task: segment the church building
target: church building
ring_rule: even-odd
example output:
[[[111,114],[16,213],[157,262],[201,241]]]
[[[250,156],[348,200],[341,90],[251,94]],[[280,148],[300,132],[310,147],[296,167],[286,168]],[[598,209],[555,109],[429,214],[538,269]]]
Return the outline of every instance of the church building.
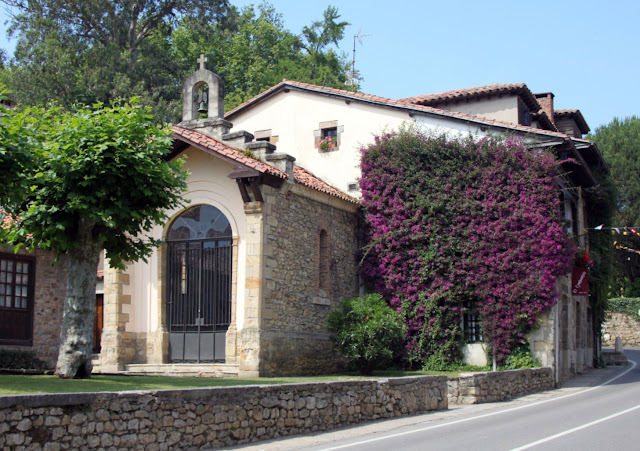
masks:
[[[358,295],[359,286],[355,260],[358,201],[323,181],[295,163],[295,157],[278,151],[269,141],[255,141],[247,131],[231,131],[232,124],[224,119],[223,82],[218,76],[205,68],[202,58],[200,68],[186,80],[183,90],[183,121],[173,127],[174,144],[169,158],[186,158],[183,169],[189,171],[186,208],[169,212],[170,219],[166,225],[153,230],[153,237],[167,241],[147,262],[132,263],[125,271],[104,268],[104,318],[100,355],[95,368],[105,372],[126,371],[158,374],[179,372],[187,374],[258,376],[317,373],[335,370],[337,366],[326,324],[328,314],[341,300]]]

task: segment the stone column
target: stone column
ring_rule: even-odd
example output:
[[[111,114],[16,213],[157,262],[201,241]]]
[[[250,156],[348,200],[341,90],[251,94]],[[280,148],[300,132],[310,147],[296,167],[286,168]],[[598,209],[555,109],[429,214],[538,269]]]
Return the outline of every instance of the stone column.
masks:
[[[121,270],[113,269],[105,265],[104,280],[104,325],[101,343],[100,366],[102,372],[115,372],[124,370],[127,363],[131,363],[135,355],[135,344],[131,338],[126,336],[125,326],[130,316],[122,311],[122,306],[131,303],[131,296],[124,294],[124,286],[129,284],[129,275]]]
[[[239,352],[239,377],[255,377],[260,375],[261,343],[261,317],[263,305],[263,274],[265,262],[263,254],[265,229],[265,204],[261,202],[247,202],[244,207],[246,218],[246,266],[244,320],[243,329],[238,332],[238,340],[237,345]]]
[[[157,250],[157,295],[155,301],[156,320],[157,328],[147,333],[147,342],[146,363],[157,365],[167,363],[169,359],[169,335],[167,327],[166,316],[166,265],[167,245],[162,245]],[[152,258],[149,263],[153,262]]]
[[[238,261],[238,237],[233,237],[232,256],[232,270],[231,293],[231,315],[230,324],[226,334],[225,353],[225,362],[229,364],[234,364],[238,363],[237,343],[238,339],[237,333],[238,335],[236,320],[237,322],[237,283]]]

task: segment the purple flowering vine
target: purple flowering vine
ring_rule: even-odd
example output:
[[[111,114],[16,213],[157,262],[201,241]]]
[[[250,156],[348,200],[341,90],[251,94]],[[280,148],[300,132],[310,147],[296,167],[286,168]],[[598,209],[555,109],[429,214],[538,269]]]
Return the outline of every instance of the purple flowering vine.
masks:
[[[414,130],[376,136],[374,143],[362,149],[362,198],[365,214],[364,239],[361,272],[373,290],[382,294],[390,304],[404,315],[407,331],[405,343],[406,358],[410,363],[437,366],[459,359],[462,340],[461,321],[466,305],[474,304],[482,320],[486,342],[495,348],[499,360],[505,358],[556,301],[555,285],[557,277],[570,269],[575,250],[560,222],[560,204],[556,182],[558,165],[550,153],[527,148],[526,143],[516,138],[453,139],[446,136],[426,136]]]

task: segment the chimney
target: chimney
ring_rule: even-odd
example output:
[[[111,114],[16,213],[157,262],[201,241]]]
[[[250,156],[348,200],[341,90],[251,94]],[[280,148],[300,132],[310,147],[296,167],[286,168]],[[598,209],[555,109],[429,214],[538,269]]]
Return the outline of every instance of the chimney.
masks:
[[[538,102],[547,115],[553,125],[555,126],[554,111],[554,94],[550,92],[545,93],[534,94]]]

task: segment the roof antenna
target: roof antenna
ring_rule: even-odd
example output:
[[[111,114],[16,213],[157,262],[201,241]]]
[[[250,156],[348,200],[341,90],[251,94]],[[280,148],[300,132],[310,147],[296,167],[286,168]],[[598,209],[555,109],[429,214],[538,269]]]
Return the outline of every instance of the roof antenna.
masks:
[[[352,66],[350,71],[347,71],[346,75],[345,86],[353,86],[355,91],[359,82],[356,77],[355,66],[356,57],[355,59],[356,52],[356,38],[361,45],[363,45],[363,38],[365,37],[374,36],[370,34],[363,35],[360,27],[356,35],[354,33],[353,48],[353,53]]]

